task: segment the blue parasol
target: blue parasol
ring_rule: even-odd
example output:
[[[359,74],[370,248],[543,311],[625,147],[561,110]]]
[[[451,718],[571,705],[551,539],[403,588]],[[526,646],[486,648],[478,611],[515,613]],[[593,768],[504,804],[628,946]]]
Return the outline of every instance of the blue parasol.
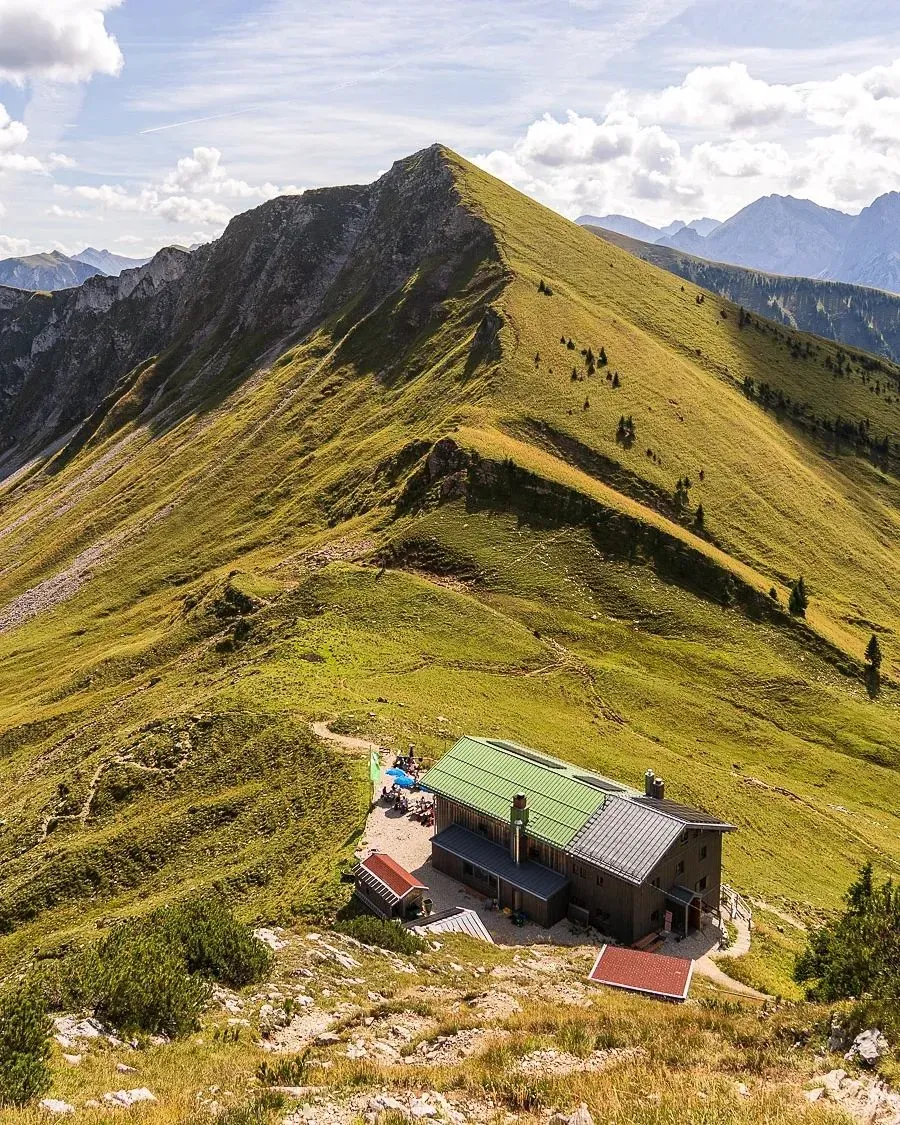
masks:
[[[394,767],[386,771],[386,776],[397,778],[402,777],[408,776],[406,772],[398,767]]]
[[[415,785],[415,779],[408,774],[402,773],[401,775],[395,777],[395,784],[402,789],[412,789]]]

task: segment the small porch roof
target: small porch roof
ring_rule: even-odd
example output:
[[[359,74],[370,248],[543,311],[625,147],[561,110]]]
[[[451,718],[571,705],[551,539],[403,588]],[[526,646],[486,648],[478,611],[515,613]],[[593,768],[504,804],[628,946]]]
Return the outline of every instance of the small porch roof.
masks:
[[[689,906],[697,899],[702,899],[702,894],[680,885],[675,885],[665,892],[665,897],[673,900],[685,906]]]
[[[433,838],[432,845],[485,870],[499,879],[543,901],[547,901],[570,882],[566,876],[529,860],[515,864],[506,849],[483,838],[458,825],[451,825]]]

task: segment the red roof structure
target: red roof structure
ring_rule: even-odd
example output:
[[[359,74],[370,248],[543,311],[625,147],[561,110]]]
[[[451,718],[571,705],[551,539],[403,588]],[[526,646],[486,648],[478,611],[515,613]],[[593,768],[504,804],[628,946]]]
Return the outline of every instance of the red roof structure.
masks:
[[[397,899],[401,899],[414,890],[428,890],[427,886],[399,865],[393,858],[386,854],[376,852],[360,861],[359,866],[385,886]]]
[[[599,954],[588,979],[594,982],[683,1002],[687,997],[693,971],[693,960],[652,953],[626,948],[604,945]]]

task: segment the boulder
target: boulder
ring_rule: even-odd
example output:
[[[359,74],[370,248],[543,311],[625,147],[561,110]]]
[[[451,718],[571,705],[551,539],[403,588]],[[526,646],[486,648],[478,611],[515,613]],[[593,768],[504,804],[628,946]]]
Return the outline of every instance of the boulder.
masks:
[[[56,1115],[63,1115],[70,1114],[75,1112],[75,1106],[60,1099],[50,1098],[43,1098],[39,1104],[40,1108],[46,1112]]]
[[[867,1029],[857,1035],[845,1057],[848,1061],[858,1060],[868,1065],[872,1065],[889,1050],[889,1045],[883,1034],[877,1029]]]
[[[139,1088],[128,1091],[124,1090],[104,1093],[104,1101],[112,1105],[127,1108],[140,1103],[156,1102],[156,1097],[147,1088]]]

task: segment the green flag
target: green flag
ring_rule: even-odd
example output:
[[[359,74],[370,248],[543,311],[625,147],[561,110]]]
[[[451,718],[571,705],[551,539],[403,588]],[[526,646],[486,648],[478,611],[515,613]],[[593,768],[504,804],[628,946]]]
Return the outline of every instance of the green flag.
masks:
[[[369,765],[369,775],[373,785],[377,785],[381,776],[381,769],[380,756],[377,750],[372,750],[370,754]]]

